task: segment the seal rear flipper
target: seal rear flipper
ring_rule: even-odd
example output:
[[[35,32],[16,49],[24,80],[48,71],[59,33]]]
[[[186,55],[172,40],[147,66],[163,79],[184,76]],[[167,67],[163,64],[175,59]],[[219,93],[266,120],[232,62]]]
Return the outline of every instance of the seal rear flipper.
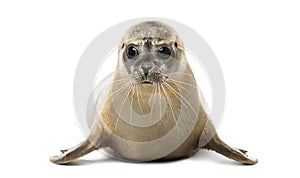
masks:
[[[56,164],[66,164],[72,161],[89,153],[97,149],[93,144],[92,145],[88,139],[80,144],[72,148],[65,150],[61,150],[61,154],[56,156],[50,157],[50,161]]]
[[[209,142],[203,148],[216,151],[216,152],[221,154],[229,158],[234,160],[248,165],[252,165],[257,163],[259,161],[256,159],[250,158],[250,157],[246,155],[246,153],[247,151],[241,149],[237,149],[229,146],[220,139],[216,133],[215,134]]]

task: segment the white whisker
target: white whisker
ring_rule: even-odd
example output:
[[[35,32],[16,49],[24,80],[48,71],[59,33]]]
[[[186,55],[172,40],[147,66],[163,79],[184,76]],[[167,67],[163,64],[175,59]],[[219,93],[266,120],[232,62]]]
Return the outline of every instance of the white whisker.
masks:
[[[177,123],[177,120],[176,120],[173,108],[172,103],[170,100],[170,98],[163,85],[161,85],[162,87],[163,92],[169,104],[173,119],[175,124],[174,127],[176,127],[177,130],[179,130]]]
[[[185,101],[188,105],[188,107],[190,107],[192,109],[196,116],[198,115],[198,114],[194,109],[192,105],[190,103],[184,96],[179,93],[174,89],[173,88],[173,87],[166,83],[165,83],[168,88],[173,91],[173,93],[180,101],[181,99],[180,100],[179,96],[185,100]],[[181,103],[185,104],[187,106],[184,102]]]
[[[180,81],[169,78],[167,79],[175,82],[175,83],[179,83],[184,84],[191,87],[198,88],[196,87],[198,86],[194,85],[184,82]]]
[[[145,116],[143,108],[140,102],[140,97],[139,99],[141,91],[140,90],[140,85],[138,85],[137,88],[137,96],[138,102],[140,109],[142,112],[143,117],[145,120]]]
[[[122,110],[126,101],[127,100],[131,90],[132,86],[130,86],[129,88],[128,86],[128,91],[127,91],[125,99],[124,99],[120,109],[119,112],[117,112],[118,117],[116,123],[115,128],[115,132],[117,130],[118,122],[120,119]]]

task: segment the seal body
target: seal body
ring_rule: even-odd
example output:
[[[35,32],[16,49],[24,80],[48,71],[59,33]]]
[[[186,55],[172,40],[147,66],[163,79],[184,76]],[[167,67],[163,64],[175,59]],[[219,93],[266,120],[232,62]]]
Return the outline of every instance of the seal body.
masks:
[[[122,40],[118,52],[118,63],[106,99],[97,113],[97,118],[93,123],[89,137],[79,145],[67,150],[63,150],[62,154],[50,158],[51,161],[57,164],[66,164],[92,151],[102,148],[117,158],[125,160],[136,161],[170,160],[183,158],[191,156],[201,148],[213,150],[227,157],[245,164],[255,164],[258,160],[249,158],[244,150],[232,148],[223,142],[218,136],[212,124],[202,106],[198,91],[198,88],[192,71],[186,59],[183,44],[175,30],[169,26],[160,22],[153,22],[151,21],[138,24],[129,29]]]
[[[122,87],[120,83],[113,84],[109,96],[105,102],[104,106],[100,112],[101,117],[100,121],[109,135],[108,143],[109,147],[108,151],[117,157],[122,159],[138,161],[146,161],[158,159],[176,159],[190,156],[198,150],[199,140],[201,133],[201,123],[205,123],[206,118],[203,110],[196,109],[193,111],[194,108],[200,108],[201,104],[198,95],[198,91],[194,84],[190,86],[185,86],[185,90],[180,89],[174,82],[169,82],[165,81],[166,86],[159,84],[144,84],[137,86],[132,86],[127,95],[121,92],[121,94],[111,94],[117,89]],[[121,78],[117,72],[113,81],[117,81]],[[185,77],[180,81],[191,83],[191,81],[188,81],[189,77]],[[123,108],[118,108],[118,103]],[[140,120],[144,121],[137,125]],[[189,100],[185,102],[182,98]],[[125,99],[121,96],[127,96]],[[135,125],[134,119],[137,120]]]

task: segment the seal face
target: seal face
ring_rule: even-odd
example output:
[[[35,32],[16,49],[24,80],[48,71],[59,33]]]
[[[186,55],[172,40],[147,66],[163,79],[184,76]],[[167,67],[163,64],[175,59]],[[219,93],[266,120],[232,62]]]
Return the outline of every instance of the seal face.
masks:
[[[178,50],[178,47],[181,43],[175,30],[161,23],[157,22],[145,22],[135,26],[130,29],[122,40],[121,54],[120,55],[121,57],[127,72],[139,83],[150,84],[154,82],[163,82],[167,78],[167,74],[176,72],[178,69],[181,62],[181,56],[184,55],[184,51]],[[178,60],[175,63],[174,60]]]
[[[172,62],[172,60],[177,59],[177,52],[175,48],[176,41],[168,41],[168,43],[165,43],[165,40],[154,38],[145,38],[143,39],[139,39],[132,41],[128,41],[124,44],[123,61],[125,66],[128,73],[132,75],[135,80],[140,83],[146,83],[161,82],[166,78],[165,74],[171,73],[176,71],[178,67],[178,62],[176,63]]]
[[[118,50],[118,62],[110,88],[105,100],[98,113],[99,118],[94,121],[89,137],[85,141],[71,149],[63,150],[62,154],[49,158],[53,163],[60,164],[65,164],[95,150],[102,148],[111,153],[118,158],[137,161],[166,160],[172,160],[191,156],[201,148],[206,149],[213,150],[231,159],[247,164],[255,164],[258,160],[247,157],[245,150],[230,147],[219,138],[212,124],[204,110],[201,104],[197,86],[193,73],[186,59],[183,44],[175,30],[169,26],[163,23],[154,21],[146,21],[138,24],[129,29],[122,40]]]

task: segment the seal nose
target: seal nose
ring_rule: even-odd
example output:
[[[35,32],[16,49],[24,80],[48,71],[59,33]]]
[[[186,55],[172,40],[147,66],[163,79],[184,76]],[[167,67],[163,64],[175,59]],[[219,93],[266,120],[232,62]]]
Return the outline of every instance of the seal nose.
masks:
[[[151,65],[143,65],[145,66],[141,66],[141,68],[143,72],[146,76],[148,75],[149,71],[152,67]]]

